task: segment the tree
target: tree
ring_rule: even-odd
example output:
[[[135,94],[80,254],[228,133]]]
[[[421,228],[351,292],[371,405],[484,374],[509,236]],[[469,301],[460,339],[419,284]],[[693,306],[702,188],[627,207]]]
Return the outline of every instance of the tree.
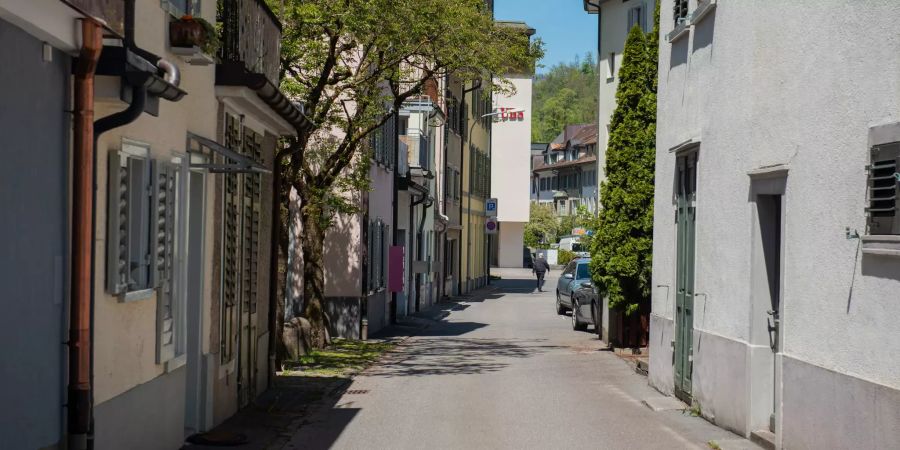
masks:
[[[595,123],[597,119],[599,81],[595,59],[593,53],[588,53],[583,58],[577,58],[573,62],[557,64],[546,72],[535,77],[533,89],[533,101],[534,119],[532,123],[532,142],[549,142],[561,132],[564,126],[579,123]]]
[[[602,294],[609,297],[610,308],[621,308],[630,314],[649,304],[651,287],[654,177],[655,153],[657,68],[659,7],[658,2],[654,30],[648,37],[636,25],[629,33],[624,50],[619,83],[616,95],[617,105],[611,121],[609,142],[606,153],[606,180],[601,187],[600,197],[602,207],[598,219],[598,230],[592,241],[592,276]]]
[[[559,223],[550,204],[535,203],[531,203],[529,221],[526,225],[524,231],[524,242],[526,246],[533,248],[539,248],[544,249],[549,248],[550,244],[557,242]]]
[[[285,220],[290,188],[296,189],[299,199],[298,213],[302,227],[300,242],[303,259],[303,316],[311,323],[313,347],[323,347],[327,340],[324,306],[324,244],[326,232],[336,214],[356,214],[360,207],[359,194],[369,188],[368,172],[370,165],[368,138],[390,119],[406,100],[421,93],[426,84],[451,73],[467,82],[505,73],[507,67],[529,67],[542,55],[540,40],[530,44],[527,36],[514,28],[496,26],[483,0],[285,0],[281,8],[283,35],[281,58],[282,89],[301,104],[312,125],[287,141],[277,157],[280,185],[281,219]],[[491,87],[497,92],[510,92],[512,84],[502,79]],[[282,226],[281,251],[286,254],[286,226]]]

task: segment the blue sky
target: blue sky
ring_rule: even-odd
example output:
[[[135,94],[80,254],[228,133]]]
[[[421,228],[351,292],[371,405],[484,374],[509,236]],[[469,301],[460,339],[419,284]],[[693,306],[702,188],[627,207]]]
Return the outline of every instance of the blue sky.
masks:
[[[573,61],[577,55],[583,58],[586,53],[593,53],[596,59],[597,31],[597,16],[584,13],[582,0],[495,0],[495,19],[500,20],[515,20],[524,21],[538,32],[535,34],[545,42],[545,56],[541,63],[544,67],[537,71],[544,72],[557,63]]]

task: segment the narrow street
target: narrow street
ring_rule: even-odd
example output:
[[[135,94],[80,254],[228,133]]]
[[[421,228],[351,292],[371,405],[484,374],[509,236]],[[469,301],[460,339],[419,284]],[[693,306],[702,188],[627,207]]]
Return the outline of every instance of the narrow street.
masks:
[[[601,350],[602,344],[592,332],[573,332],[569,316],[556,316],[552,291],[559,271],[552,273],[543,293],[533,292],[534,282],[527,268],[502,272],[503,280],[494,282],[494,291],[456,303],[446,318],[401,345],[401,350],[358,376],[333,407],[322,409],[309,417],[284,448],[289,449],[334,448],[346,449],[369,448],[421,449],[426,448],[710,448],[711,442],[724,448],[757,448],[752,444],[680,409],[654,412],[641,401],[661,397],[628,364],[610,352]]]

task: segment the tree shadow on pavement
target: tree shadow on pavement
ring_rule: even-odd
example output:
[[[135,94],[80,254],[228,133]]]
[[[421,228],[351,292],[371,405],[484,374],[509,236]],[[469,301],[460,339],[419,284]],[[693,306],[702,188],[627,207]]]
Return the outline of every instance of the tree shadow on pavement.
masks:
[[[559,346],[547,344],[545,339],[502,339],[449,337],[440,339],[423,339],[417,340],[403,352],[394,355],[366,372],[366,376],[387,377],[478,374],[496,372],[508,366],[510,359],[527,358],[554,349],[564,348]]]

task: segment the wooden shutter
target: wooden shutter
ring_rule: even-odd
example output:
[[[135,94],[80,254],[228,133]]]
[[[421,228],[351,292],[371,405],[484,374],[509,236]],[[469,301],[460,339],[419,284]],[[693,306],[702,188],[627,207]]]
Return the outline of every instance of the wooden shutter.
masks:
[[[254,314],[257,308],[258,284],[259,225],[261,210],[260,202],[261,180],[260,175],[256,173],[247,173],[242,175],[243,179],[243,206],[244,216],[242,220],[242,264],[241,268],[242,290],[244,297],[244,309]],[[242,153],[246,156],[261,163],[262,135],[250,129],[245,126]]]
[[[239,224],[240,219],[239,210],[240,199],[239,194],[239,176],[234,173],[228,173],[223,176],[224,206],[223,217],[222,294],[220,351],[221,363],[227,363],[233,359],[237,333],[236,326],[237,320],[236,316],[239,284],[238,269]],[[225,146],[233,151],[239,151],[240,141],[240,129],[237,119],[231,114],[226,115]],[[236,162],[223,157],[226,163]]]
[[[123,294],[127,291],[129,275],[129,237],[128,233],[129,225],[128,221],[129,195],[129,172],[123,156],[118,152],[110,152],[108,171],[107,220],[107,290],[113,294]]]
[[[157,337],[156,362],[160,364],[175,357],[174,300],[173,278],[175,230],[175,199],[176,195],[175,166],[161,161],[151,161],[152,196],[151,223],[151,285],[157,287]]]
[[[868,168],[868,179],[869,204],[867,209],[869,229],[869,234],[878,235],[900,234],[900,216],[897,212],[897,200],[900,190],[900,142],[873,146],[871,152],[871,164]]]

